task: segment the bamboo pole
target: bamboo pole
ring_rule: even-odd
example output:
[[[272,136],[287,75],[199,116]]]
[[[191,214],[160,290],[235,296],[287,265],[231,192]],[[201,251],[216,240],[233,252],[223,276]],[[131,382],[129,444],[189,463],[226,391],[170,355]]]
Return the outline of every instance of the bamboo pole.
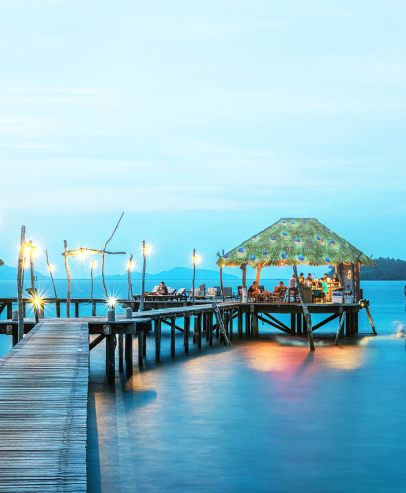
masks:
[[[24,314],[23,295],[22,272],[24,255],[25,245],[25,226],[21,226],[21,231],[20,250],[18,260],[17,275],[17,279],[18,311],[18,333],[17,338],[19,342],[22,339],[24,334]]]
[[[131,269],[132,263],[133,255],[131,254],[129,261],[127,272],[128,274],[128,300],[132,299],[132,294],[133,296],[132,289],[131,273]]]
[[[39,311],[40,307],[35,301],[37,297],[35,286],[34,264],[33,253],[34,247],[32,243],[32,240],[29,241],[30,252],[29,256],[30,262],[31,280],[32,296],[34,299],[33,307],[34,311],[35,323],[38,324],[39,322]]]
[[[112,234],[108,240],[106,242],[104,246],[103,252],[101,254],[102,258],[101,273],[102,277],[102,281],[105,293],[106,298],[108,297],[104,276],[104,267],[105,259],[106,247],[107,245],[113,237],[117,229],[124,214],[124,212],[123,212]]]
[[[47,263],[51,278],[54,291],[55,295],[55,303],[57,300],[57,294],[55,285],[52,272],[52,269],[49,263],[48,254],[47,250],[44,251],[45,254]]]
[[[144,310],[145,290],[145,284],[146,264],[146,248],[145,241],[143,241],[143,262],[142,279],[141,290],[139,311],[143,311]]]
[[[65,257],[65,266],[67,274],[68,288],[67,292],[66,311],[66,317],[70,319],[70,309],[71,289],[71,284],[70,271],[68,262],[68,258],[69,256],[67,252],[67,242],[68,241],[64,240],[65,253],[63,254]]]
[[[293,269],[299,296],[300,300],[303,310],[303,314],[306,321],[306,326],[308,334],[310,349],[314,351],[315,350],[313,336],[311,320],[311,317],[304,299],[302,292],[301,284],[298,279],[297,270],[296,264],[293,264]]]
[[[372,318],[371,313],[369,307],[370,306],[365,306],[366,311],[368,316],[369,322],[370,320],[371,327],[373,331],[374,335],[377,335],[374,324]]]
[[[196,264],[195,253],[195,249],[193,249],[193,273],[192,290],[192,304],[195,305],[195,276]]]
[[[91,264],[91,273],[90,271],[91,277],[91,291],[90,298],[92,303],[93,301],[93,270],[95,261],[92,261]]]
[[[222,266],[220,269],[220,284],[222,295],[222,301],[225,302],[225,296],[223,286],[222,270]]]
[[[242,288],[247,288],[246,279],[246,264],[244,264],[241,266],[242,272]]]

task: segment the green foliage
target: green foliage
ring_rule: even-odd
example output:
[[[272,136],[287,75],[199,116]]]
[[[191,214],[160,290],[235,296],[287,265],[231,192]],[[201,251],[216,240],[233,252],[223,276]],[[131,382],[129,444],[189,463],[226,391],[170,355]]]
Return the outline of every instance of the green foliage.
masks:
[[[4,263],[0,258],[0,266],[3,266],[4,264]]]
[[[376,259],[373,259],[377,261],[378,265],[377,267],[361,266],[361,280],[406,280],[406,261],[398,259],[390,258],[386,258],[380,257]],[[329,273],[330,277],[334,272],[334,268],[330,268]]]

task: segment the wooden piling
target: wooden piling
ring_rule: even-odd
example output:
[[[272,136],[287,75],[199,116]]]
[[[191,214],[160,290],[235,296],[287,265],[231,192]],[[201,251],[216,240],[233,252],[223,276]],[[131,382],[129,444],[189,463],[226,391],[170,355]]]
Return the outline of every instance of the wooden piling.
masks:
[[[175,324],[176,320],[173,316],[173,318],[171,318],[171,356],[174,357],[175,355]],[[185,330],[186,328],[186,316],[185,318]],[[185,338],[185,332],[184,334],[184,340]]]
[[[205,332],[206,340],[207,342],[209,339],[208,320],[208,315],[207,313],[203,313],[203,332]]]
[[[296,314],[292,313],[291,316],[291,335],[295,335],[296,333]]]
[[[197,341],[198,349],[201,349],[202,333],[202,317],[200,314],[197,318]]]
[[[12,306],[12,302],[8,302],[7,305],[7,319],[10,320],[12,319],[13,313]]]
[[[238,337],[241,339],[243,336],[243,313],[241,307],[239,307],[238,310]]]
[[[155,342],[155,358],[158,363],[160,361],[161,341],[161,320],[158,319],[154,321]]]
[[[106,336],[106,369],[108,384],[110,385],[114,383],[115,379],[115,336],[110,329],[110,334]],[[108,321],[115,321],[115,314],[114,310],[108,309]]]
[[[351,313],[347,312],[349,313],[346,313],[346,337],[351,337],[352,333],[352,320]]]
[[[252,304],[250,308],[252,320],[252,332],[251,337],[256,338],[258,338],[258,315],[255,310],[255,306],[253,305]]]
[[[250,316],[250,312],[247,310],[245,313],[245,332],[247,337],[251,336],[250,335],[251,330],[250,321],[251,323]]]
[[[357,313],[354,313],[354,331],[357,335],[358,331],[359,327],[358,328],[359,320],[359,312],[355,312]]]
[[[126,334],[125,337],[125,354],[126,372],[126,376],[129,377],[133,375],[133,335],[131,334]]]
[[[212,346],[213,344],[213,312],[210,312],[209,315],[208,322],[209,340],[209,346]]]
[[[118,347],[119,367],[119,372],[123,372],[124,370],[124,361],[123,357],[124,347],[124,338],[123,334],[119,334],[118,337]]]
[[[96,302],[92,300],[92,316],[96,316]]]
[[[79,302],[77,301],[73,304],[75,304],[75,317],[78,318],[79,318]]]
[[[56,318],[60,318],[60,301],[56,301]]]
[[[144,329],[143,331],[140,327],[138,330],[138,358],[139,366],[143,366],[144,364]]]
[[[229,318],[230,321],[229,326],[229,336],[230,340],[233,340],[233,310],[230,310],[229,315],[230,315]]]
[[[12,346],[14,347],[18,342],[18,326],[13,325],[12,328]],[[18,321],[18,317],[19,313],[18,309],[12,312],[12,320],[14,321]]]
[[[190,316],[185,316],[184,321],[184,344],[185,354],[188,354],[189,350],[189,346],[190,328]]]

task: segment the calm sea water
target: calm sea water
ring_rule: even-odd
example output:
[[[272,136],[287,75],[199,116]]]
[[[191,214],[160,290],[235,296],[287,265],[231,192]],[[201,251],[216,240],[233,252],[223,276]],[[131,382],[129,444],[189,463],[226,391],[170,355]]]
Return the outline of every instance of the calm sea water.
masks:
[[[188,356],[183,354],[181,336],[176,337],[177,353],[173,360],[169,352],[169,332],[163,325],[162,362],[155,363],[152,335],[148,341],[146,365],[141,369],[135,366],[134,376],[128,380],[117,373],[115,388],[107,387],[105,375],[105,352],[102,343],[91,352],[88,419],[88,464],[89,492],[331,492],[404,492],[406,488],[404,421],[406,413],[406,391],[404,380],[406,357],[405,340],[394,335],[405,319],[404,282],[363,282],[364,294],[371,302],[371,311],[379,336],[371,337],[366,313],[362,310],[360,319],[360,336],[335,347],[319,347],[313,354],[305,347],[281,346],[270,338],[272,330],[260,325],[260,340],[235,340],[229,348],[216,344],[210,349],[204,342],[201,351],[193,346]],[[10,346],[9,336],[0,336],[0,351],[4,354]],[[88,297],[88,281],[77,281],[77,291]],[[190,282],[168,282],[169,286],[190,288]],[[323,327],[325,333],[337,331],[335,321]],[[0,296],[4,296],[12,284],[1,282]],[[125,293],[125,287],[115,283],[112,289]],[[276,281],[263,281],[267,288],[273,287]]]

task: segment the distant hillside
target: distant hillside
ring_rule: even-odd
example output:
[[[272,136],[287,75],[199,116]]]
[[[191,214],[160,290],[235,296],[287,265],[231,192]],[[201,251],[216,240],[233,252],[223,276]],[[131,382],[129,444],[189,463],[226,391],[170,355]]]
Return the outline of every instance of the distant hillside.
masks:
[[[4,265],[0,267],[0,280],[16,280],[17,278],[17,269],[16,267],[12,267],[5,265]],[[34,274],[36,275],[38,280],[43,280],[50,279],[50,277],[46,276],[39,272],[34,270]],[[27,280],[28,279],[30,278],[30,273],[29,269],[26,269],[25,275]]]
[[[381,257],[374,259],[379,265],[376,267],[361,266],[361,280],[406,280],[406,261],[398,259],[390,258],[386,258]],[[330,268],[330,274],[334,273],[334,268]]]
[[[155,274],[150,274],[146,273],[146,279],[159,281],[169,279],[174,280],[178,279],[185,280],[193,278],[193,268],[176,267],[175,268]],[[204,269],[196,269],[196,280],[219,280],[219,271]],[[118,275],[105,276],[105,279],[114,280],[127,279],[127,274]],[[134,280],[140,280],[142,276],[141,272],[133,271],[130,277]],[[223,273],[223,279],[230,280],[240,279],[233,274]],[[95,279],[101,279],[101,275],[95,277]]]

